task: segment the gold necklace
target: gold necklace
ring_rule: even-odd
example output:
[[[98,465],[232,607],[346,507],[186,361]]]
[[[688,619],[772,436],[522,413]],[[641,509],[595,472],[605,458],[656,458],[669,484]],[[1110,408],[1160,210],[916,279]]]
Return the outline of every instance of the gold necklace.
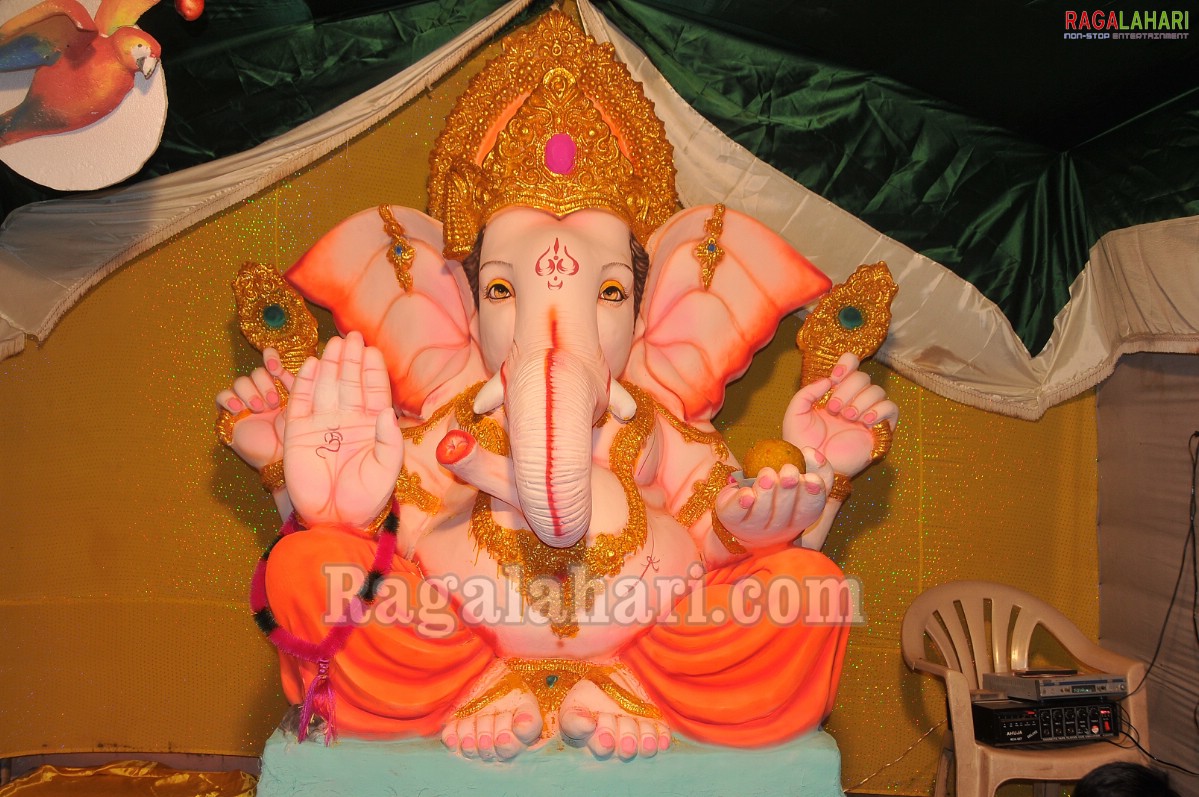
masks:
[[[523,600],[539,613],[550,619],[552,632],[559,637],[575,637],[579,631],[575,603],[576,579],[581,575],[585,581],[613,576],[620,572],[628,556],[642,548],[647,538],[645,505],[633,475],[638,454],[653,428],[657,403],[634,385],[622,383],[636,401],[637,410],[633,418],[615,434],[609,454],[609,467],[625,491],[628,513],[626,526],[619,533],[599,535],[589,544],[586,537],[568,548],[555,548],[544,543],[530,530],[506,528],[498,524],[492,515],[490,495],[480,492],[473,508],[469,532],[478,549],[485,550],[509,578],[517,582]],[[595,592],[588,589],[583,598],[583,608],[588,611],[594,607]]]
[[[586,537],[567,549],[545,545],[531,530],[504,528],[493,519],[490,494],[479,492],[472,512],[469,533],[478,550],[485,550],[508,578],[517,583],[523,600],[550,622],[553,633],[561,638],[578,635],[576,596],[577,579],[582,575],[583,583],[618,575],[628,557],[646,545],[647,533],[645,503],[633,477],[637,458],[659,415],[688,442],[710,445],[717,460],[705,480],[694,483],[691,496],[675,517],[687,529],[706,512],[711,512],[715,534],[731,553],[738,554],[745,550],[717,519],[714,509],[716,495],[725,485],[732,468],[723,462],[729,455],[728,446],[718,431],[702,432],[671,413],[640,388],[624,381],[620,382],[636,401],[637,410],[633,418],[615,434],[609,453],[609,467],[625,491],[628,515],[625,527],[616,534],[599,535],[589,544]],[[417,439],[453,407],[458,425],[475,436],[485,448],[505,456],[509,454],[508,440],[502,427],[492,419],[473,414],[473,402],[482,384],[473,386],[443,407],[411,437]],[[589,587],[582,598],[583,610],[593,609],[596,592]]]

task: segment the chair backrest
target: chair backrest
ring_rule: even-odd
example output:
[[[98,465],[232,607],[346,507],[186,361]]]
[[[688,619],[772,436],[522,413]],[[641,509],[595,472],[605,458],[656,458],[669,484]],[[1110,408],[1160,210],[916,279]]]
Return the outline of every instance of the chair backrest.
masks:
[[[926,590],[913,601],[905,615],[902,627],[902,649],[905,660],[911,668],[925,656],[925,634],[944,658],[947,668],[964,673],[972,689],[980,688],[983,673],[1008,671],[1027,667],[1030,641],[1036,628],[1041,625],[1069,649],[1077,641],[1086,639],[1069,619],[1049,604],[1010,586],[984,581],[959,581],[943,584]]]

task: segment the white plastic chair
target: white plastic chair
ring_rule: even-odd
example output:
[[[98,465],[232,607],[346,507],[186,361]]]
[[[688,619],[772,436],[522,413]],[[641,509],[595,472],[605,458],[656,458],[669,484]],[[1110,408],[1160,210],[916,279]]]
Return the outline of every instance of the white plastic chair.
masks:
[[[1111,744],[1103,741],[1038,749],[993,747],[975,740],[970,691],[981,688],[983,673],[1013,671],[1028,668],[1030,639],[1038,625],[1048,631],[1075,660],[1080,670],[1125,675],[1131,691],[1143,682],[1145,664],[1107,650],[1088,639],[1066,616],[1045,602],[1007,585],[980,581],[958,581],[934,587],[917,596],[906,613],[902,625],[902,656],[910,668],[937,676],[945,681],[950,727],[945,732],[936,777],[935,797],[944,797],[951,768],[956,770],[955,797],[992,797],[999,785],[1008,780],[1032,780],[1036,797],[1057,795],[1059,781],[1076,781],[1096,766],[1113,761],[1146,762],[1128,736],[1128,722],[1141,746],[1148,750],[1148,724],[1146,690],[1141,689],[1121,702],[1121,735]],[[944,660],[945,665],[926,659],[926,636]]]

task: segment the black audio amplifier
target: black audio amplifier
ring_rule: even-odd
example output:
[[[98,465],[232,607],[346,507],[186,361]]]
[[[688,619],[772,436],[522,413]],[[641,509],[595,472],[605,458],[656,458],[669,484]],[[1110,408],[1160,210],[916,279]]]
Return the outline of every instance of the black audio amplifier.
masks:
[[[1010,700],[983,701],[972,704],[975,736],[978,741],[995,746],[1010,746],[1097,740],[1119,735],[1119,719],[1115,704],[1102,698],[1083,698],[1079,699],[1061,699],[1045,702]]]

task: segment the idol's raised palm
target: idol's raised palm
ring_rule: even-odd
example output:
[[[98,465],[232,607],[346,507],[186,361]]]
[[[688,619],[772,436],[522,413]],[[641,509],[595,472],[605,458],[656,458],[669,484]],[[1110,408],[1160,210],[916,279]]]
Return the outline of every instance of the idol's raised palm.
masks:
[[[352,331],[345,339],[332,338],[320,359],[309,358],[298,371],[287,408],[283,455],[287,488],[297,513],[307,525],[330,524],[360,528],[368,526],[391,498],[403,460],[403,440],[391,402],[391,391],[382,355],[376,348],[364,346],[362,335]]]

